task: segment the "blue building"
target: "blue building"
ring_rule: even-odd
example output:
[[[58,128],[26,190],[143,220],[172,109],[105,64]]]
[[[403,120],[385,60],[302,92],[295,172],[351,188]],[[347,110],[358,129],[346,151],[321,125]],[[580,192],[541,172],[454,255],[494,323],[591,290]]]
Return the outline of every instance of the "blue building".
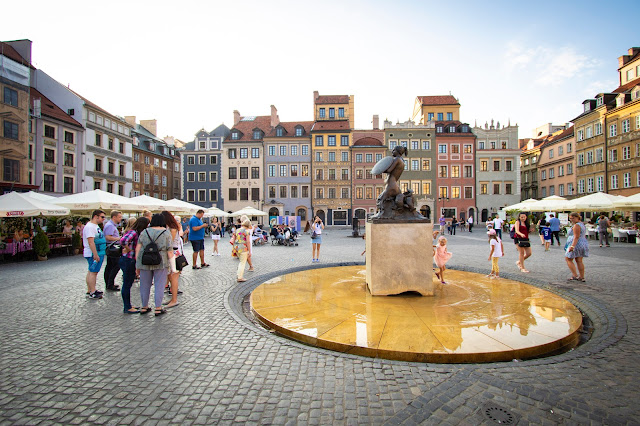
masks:
[[[187,143],[181,152],[182,164],[182,199],[188,202],[208,208],[213,206],[221,209],[225,208],[221,190],[222,146],[223,142],[230,135],[230,130],[226,125],[222,124],[209,133],[203,129],[196,133],[194,141]]]

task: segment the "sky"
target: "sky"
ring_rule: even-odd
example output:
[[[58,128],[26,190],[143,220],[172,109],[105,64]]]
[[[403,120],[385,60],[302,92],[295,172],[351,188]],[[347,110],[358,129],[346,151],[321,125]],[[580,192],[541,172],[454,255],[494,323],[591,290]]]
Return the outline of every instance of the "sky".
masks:
[[[370,129],[373,115],[395,122],[410,119],[416,95],[454,95],[461,103],[461,120],[472,125],[494,121],[519,125],[519,138],[531,137],[534,128],[547,123],[564,124],[581,113],[583,100],[618,87],[618,58],[633,46],[640,46],[640,32],[625,16],[639,16],[639,0],[617,0],[614,20],[601,1],[478,2],[326,0],[322,2],[265,0],[224,1],[166,0],[56,1],[33,0],[28,3],[13,1],[0,5],[2,14],[16,19],[1,19],[0,40],[31,39],[33,65],[114,115],[158,120],[158,135],[190,141],[201,128],[210,131],[222,123],[232,128],[234,109],[245,115],[270,115],[270,105],[276,106],[281,121],[313,121],[313,90],[323,95],[349,94],[355,96],[355,128]]]

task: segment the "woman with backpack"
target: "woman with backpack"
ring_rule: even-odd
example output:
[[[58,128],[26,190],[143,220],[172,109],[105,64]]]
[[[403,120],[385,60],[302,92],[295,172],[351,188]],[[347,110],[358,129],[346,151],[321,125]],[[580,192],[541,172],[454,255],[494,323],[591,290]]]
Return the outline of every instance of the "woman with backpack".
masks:
[[[129,314],[135,314],[140,312],[140,309],[131,305],[131,288],[134,282],[136,275],[136,249],[139,236],[148,226],[149,221],[146,217],[140,217],[128,223],[120,242],[122,249],[122,255],[119,260],[119,265],[122,271],[123,280],[123,284],[121,288],[121,292],[124,308],[124,313]]]
[[[142,307],[139,314],[145,314],[151,311],[148,305],[150,294],[151,286],[154,286],[155,315],[158,316],[167,312],[162,306],[164,290],[167,280],[170,267],[169,259],[175,257],[172,248],[171,234],[167,231],[166,222],[162,214],[154,214],[150,222],[150,227],[144,230],[139,237],[136,249],[136,268],[140,275],[140,290]]]

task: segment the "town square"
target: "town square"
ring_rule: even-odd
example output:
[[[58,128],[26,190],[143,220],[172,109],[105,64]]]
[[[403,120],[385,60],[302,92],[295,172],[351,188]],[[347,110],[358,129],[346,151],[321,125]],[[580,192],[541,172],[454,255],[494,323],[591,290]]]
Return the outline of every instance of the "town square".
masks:
[[[0,425],[17,424],[320,424],[351,425],[638,424],[637,383],[640,378],[638,286],[640,207],[640,44],[632,24],[596,29],[604,14],[600,2],[476,3],[348,1],[317,4],[289,1],[93,2],[36,0],[30,5],[7,1],[0,6],[0,227]],[[638,15],[638,3],[622,0],[616,7],[624,16]]]

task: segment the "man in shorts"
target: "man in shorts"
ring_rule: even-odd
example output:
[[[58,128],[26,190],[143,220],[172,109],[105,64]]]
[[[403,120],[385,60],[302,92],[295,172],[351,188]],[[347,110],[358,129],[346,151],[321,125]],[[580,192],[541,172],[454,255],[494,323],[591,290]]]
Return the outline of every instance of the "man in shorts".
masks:
[[[105,236],[99,226],[105,220],[105,212],[100,210],[93,211],[91,220],[86,224],[83,230],[83,238],[84,248],[83,255],[87,261],[89,266],[86,281],[88,291],[87,294],[90,299],[101,299],[103,293],[96,289],[97,276],[101,268],[104,259],[106,247],[106,241]]]
[[[205,254],[204,239],[205,229],[208,225],[202,222],[202,218],[204,215],[204,210],[200,209],[189,221],[189,240],[191,241],[193,249],[193,259],[192,268],[197,270],[198,268],[211,266],[205,262],[204,258]],[[198,253],[199,253],[201,262],[201,267],[197,266]]]

